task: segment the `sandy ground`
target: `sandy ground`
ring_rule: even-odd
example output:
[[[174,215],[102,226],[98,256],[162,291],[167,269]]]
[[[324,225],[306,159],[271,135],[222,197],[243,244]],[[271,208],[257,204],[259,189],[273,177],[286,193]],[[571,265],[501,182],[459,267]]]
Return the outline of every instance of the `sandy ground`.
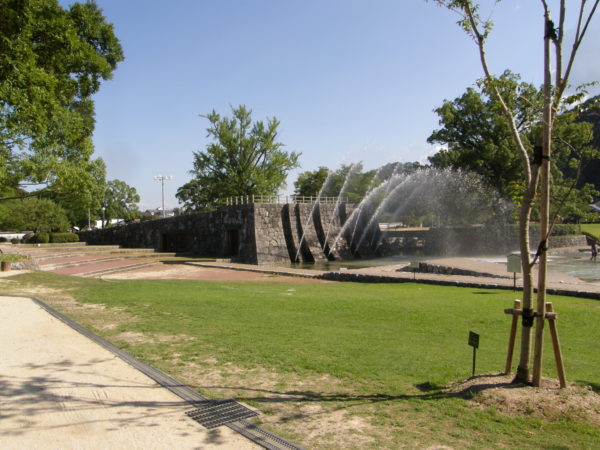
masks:
[[[223,268],[213,267],[208,267],[200,263],[196,264],[159,264],[130,271],[111,274],[102,276],[103,279],[166,279],[189,280],[216,281],[265,281],[288,282],[300,283],[304,282],[319,283],[330,283],[326,281],[296,276],[285,276],[285,269],[239,264],[223,263]],[[301,271],[290,269],[290,273],[302,273],[310,271]],[[232,266],[240,270],[232,270],[225,267]],[[220,263],[210,263],[210,265],[217,265]],[[264,269],[264,273],[259,271]],[[273,272],[279,272],[279,275]]]
[[[184,414],[193,407],[134,368],[50,315],[30,299],[11,297],[0,297],[0,347],[2,351],[0,361],[0,448],[5,449],[158,449],[175,448],[179,449],[206,448],[241,449],[257,448],[254,444],[225,427],[207,430]]]

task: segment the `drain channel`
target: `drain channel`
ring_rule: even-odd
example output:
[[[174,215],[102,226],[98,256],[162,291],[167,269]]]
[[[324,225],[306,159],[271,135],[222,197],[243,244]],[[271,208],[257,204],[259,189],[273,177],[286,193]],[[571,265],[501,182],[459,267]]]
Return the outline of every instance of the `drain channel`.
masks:
[[[208,429],[218,427],[229,423],[259,415],[258,412],[249,409],[232,399],[224,399],[226,400],[198,402],[199,408],[186,412],[187,415]],[[203,405],[199,403],[204,403]]]
[[[209,400],[191,388],[158,369],[143,362],[69,318],[35,297],[26,297],[22,298],[31,299],[50,314],[99,345],[134,367],[170,391],[195,407]],[[268,431],[261,428],[242,418],[224,425],[264,448],[270,450],[302,450],[302,448]]]

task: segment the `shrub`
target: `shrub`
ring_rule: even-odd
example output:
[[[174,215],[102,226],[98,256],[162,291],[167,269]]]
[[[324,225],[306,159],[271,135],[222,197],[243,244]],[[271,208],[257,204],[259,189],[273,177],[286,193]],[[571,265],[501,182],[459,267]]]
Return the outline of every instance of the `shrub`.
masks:
[[[581,229],[580,225],[576,224],[555,224],[550,235],[554,236],[577,235],[581,234]]]
[[[49,241],[49,234],[45,232],[38,232],[40,233],[36,233],[31,239],[31,243],[48,243]]]
[[[0,254],[0,262],[9,262],[13,263],[25,261],[30,259],[27,256],[15,254],[11,254],[3,253],[4,254]]]
[[[0,237],[0,243],[4,243],[9,241],[8,240],[6,237]]]
[[[12,244],[18,244],[20,242],[19,239],[15,238],[12,238],[11,241]]]
[[[73,233],[51,233],[49,236],[49,242],[52,243],[62,243],[77,242],[79,241],[79,237],[77,234]]]

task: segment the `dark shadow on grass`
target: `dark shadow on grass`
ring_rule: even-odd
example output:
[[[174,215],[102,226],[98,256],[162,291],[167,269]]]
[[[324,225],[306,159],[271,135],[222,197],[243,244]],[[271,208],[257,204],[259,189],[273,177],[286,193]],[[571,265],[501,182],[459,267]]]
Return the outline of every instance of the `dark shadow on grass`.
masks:
[[[525,386],[508,382],[489,383],[470,386],[461,390],[455,391],[434,383],[427,381],[414,386],[422,393],[416,394],[360,394],[336,393],[332,394],[307,390],[295,390],[279,391],[239,386],[196,386],[197,389],[209,391],[215,389],[229,390],[249,394],[236,396],[236,400],[260,403],[298,403],[309,402],[346,403],[338,409],[367,404],[408,400],[433,401],[452,398],[458,398],[466,400],[470,400],[478,393],[487,389],[500,388],[506,388],[511,389]],[[250,395],[253,392],[267,395]],[[470,379],[479,378],[478,376]]]
[[[417,384],[414,386],[422,392],[427,392],[443,390],[444,386],[433,383],[426,381],[427,382]]]
[[[577,380],[577,384],[578,383],[589,386],[591,387],[592,391],[598,394],[600,394],[600,383],[598,383],[582,380]]]

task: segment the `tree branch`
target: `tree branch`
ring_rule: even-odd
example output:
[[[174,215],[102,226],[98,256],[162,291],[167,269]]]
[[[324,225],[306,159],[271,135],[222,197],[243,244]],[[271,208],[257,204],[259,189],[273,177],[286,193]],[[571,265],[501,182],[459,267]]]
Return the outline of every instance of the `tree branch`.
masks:
[[[527,184],[531,183],[532,177],[532,173],[527,150],[523,144],[518,130],[516,125],[514,116],[508,107],[494,82],[494,77],[492,76],[488,66],[485,49],[485,38],[478,29],[478,25],[472,10],[468,2],[464,4],[464,10],[471,27],[474,36],[479,50],[480,58],[487,82],[491,88],[492,93],[501,106],[503,113],[509,124],[510,130],[522,160]]]
[[[561,84],[557,86],[557,90],[555,96],[553,112],[553,116],[555,115],[567,85],[574,62],[577,52],[586,33],[591,20],[600,2],[600,0],[595,0],[591,10],[584,22],[584,9],[586,1],[582,0],[578,19],[577,30],[573,44],[573,45],[567,66],[561,80]]]

